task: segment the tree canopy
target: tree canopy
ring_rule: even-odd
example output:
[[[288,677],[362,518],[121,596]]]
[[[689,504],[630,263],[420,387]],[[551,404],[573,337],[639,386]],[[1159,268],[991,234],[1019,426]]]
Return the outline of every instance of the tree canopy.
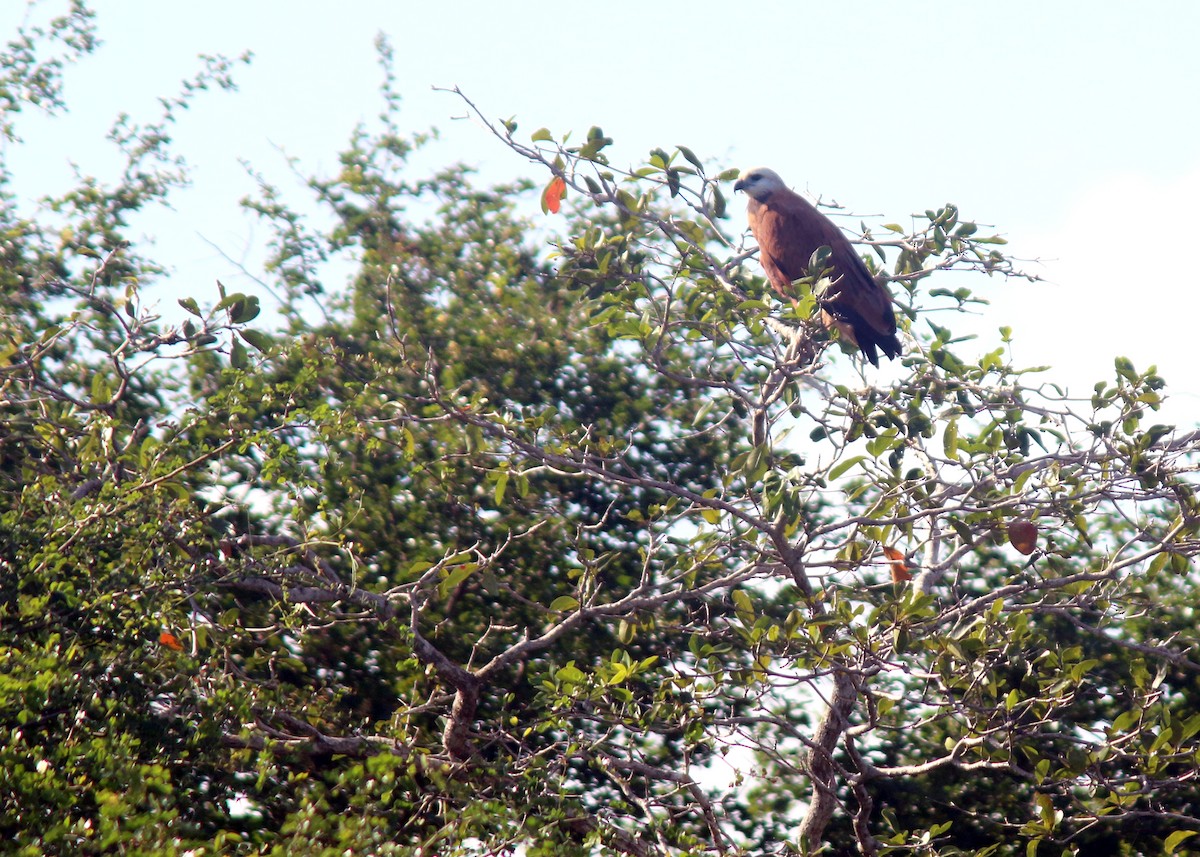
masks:
[[[210,58],[154,123],[121,118],[112,133],[126,166],[110,184],[93,178],[29,211],[0,165],[0,832],[17,853],[610,855],[865,854],[1183,854],[1200,828],[1200,661],[1197,657],[1198,432],[1154,423],[1165,381],[1119,357],[1088,398],[1069,398],[1046,369],[1013,365],[1007,327],[992,351],[954,328],[1022,274],[1000,237],[948,203],[897,222],[841,221],[894,296],[907,352],[893,371],[877,370],[811,320],[820,266],[785,306],[768,289],[728,199],[735,173],[680,145],[653,149],[639,165],[617,164],[602,128],[572,133],[496,120],[454,92],[527,179],[493,188],[459,165],[415,176],[410,155],[437,140],[406,131],[382,41],[384,118],[350,139],[335,174],[308,178],[301,201],[265,178],[245,205],[271,229],[261,293],[221,288],[213,304],[181,292],[128,227],[133,217],[165,204],[187,175],[171,149],[172,117],[207,89],[233,89],[236,62]],[[0,84],[0,133],[14,147],[22,109],[67,110],[62,70],[97,48],[92,14],[77,0],[62,18],[10,41]],[[167,294],[180,306],[166,321],[149,297]],[[328,262],[354,259],[348,283]]]

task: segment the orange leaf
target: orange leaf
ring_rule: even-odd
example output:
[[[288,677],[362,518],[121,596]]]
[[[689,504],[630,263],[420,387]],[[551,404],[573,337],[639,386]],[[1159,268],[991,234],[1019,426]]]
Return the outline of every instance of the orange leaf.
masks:
[[[883,546],[882,550],[890,565],[892,578],[894,583],[899,584],[911,580],[911,576],[906,558],[903,552],[893,547]]]
[[[543,192],[541,201],[542,207],[544,213],[559,213],[561,205],[561,201],[566,191],[566,184],[564,179],[560,176],[555,176]]]
[[[175,651],[183,651],[183,647],[177,636],[165,631],[160,634],[158,640],[160,644]]]

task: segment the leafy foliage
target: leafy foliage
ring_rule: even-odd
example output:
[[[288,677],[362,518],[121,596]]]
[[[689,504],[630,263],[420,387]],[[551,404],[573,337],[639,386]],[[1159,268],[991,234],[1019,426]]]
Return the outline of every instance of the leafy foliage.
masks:
[[[1018,274],[994,237],[947,204],[902,225],[863,226],[861,240],[897,298],[909,347],[894,380],[884,381],[808,321],[813,282],[798,282],[798,307],[780,309],[727,225],[729,178],[685,147],[654,150],[640,167],[617,170],[601,128],[581,138],[480,119],[500,144],[544,170],[534,181],[481,189],[460,165],[414,179],[408,157],[435,138],[402,133],[389,72],[381,128],[355,134],[336,174],[305,185],[334,228],[317,232],[265,177],[247,206],[271,226],[270,315],[257,296],[221,289],[213,307],[186,296],[174,325],[145,310],[141,297],[162,272],[127,241],[128,216],[161,203],[186,175],[169,148],[170,115],[207,87],[231,88],[231,63],[214,58],[149,127],[122,120],[114,137],[128,165],[112,188],[93,181],[26,220],[6,197],[0,356],[0,803],[0,831],[23,852],[195,853],[686,854],[714,853],[1133,854],[1180,851],[1200,825],[1194,776],[1200,730],[1195,645],[1196,434],[1152,423],[1165,384],[1121,358],[1088,402],[1072,400],[998,349],[979,354],[943,320]],[[79,5],[47,31],[18,38],[5,84],[5,135],[35,91],[61,110],[61,59],[39,61],[39,44],[92,50],[91,15]],[[349,254],[357,263],[351,283],[333,288],[328,261]],[[551,252],[534,237],[556,227]]]

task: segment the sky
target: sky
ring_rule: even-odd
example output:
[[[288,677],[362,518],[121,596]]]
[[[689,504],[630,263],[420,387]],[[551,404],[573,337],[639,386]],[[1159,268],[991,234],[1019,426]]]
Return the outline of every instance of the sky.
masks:
[[[331,172],[355,125],[378,116],[381,74],[372,43],[380,32],[392,41],[406,129],[438,129],[441,138],[417,158],[418,168],[465,162],[490,181],[543,176],[468,120],[461,101],[433,87],[460,87],[487,115],[581,136],[594,124],[616,139],[614,158],[633,164],[654,148],[682,144],[725,167],[771,166],[795,187],[889,222],[953,201],[967,218],[992,225],[1043,282],[985,285],[991,304],[976,320],[982,331],[1012,326],[1016,363],[1054,366],[1044,377],[1086,396],[1096,380],[1111,377],[1113,356],[1129,356],[1139,368],[1155,363],[1168,382],[1170,422],[1200,422],[1200,374],[1194,369],[1200,290],[1192,220],[1200,189],[1200,50],[1200,4],[1192,0],[980,3],[908,2],[623,2],[522,5],[487,2],[310,2],[306,0],[207,0],[202,5],[143,0],[94,0],[103,47],[68,74],[68,117],[27,116],[19,129],[26,143],[5,150],[20,192],[31,198],[71,187],[73,168],[112,181],[118,162],[104,136],[118,112],[148,122],[157,115],[157,97],[173,95],[200,67],[197,55],[255,53],[252,64],[236,71],[240,92],[207,94],[177,123],[176,146],[192,166],[193,186],[174,197],[175,210],[141,225],[173,273],[159,288],[166,306],[177,296],[214,297],[216,280],[248,290],[228,257],[254,265],[268,236],[237,208],[255,186],[240,161],[298,190],[284,156],[297,157],[304,172]],[[7,42],[27,13],[20,0],[2,0],[0,30]],[[61,0],[43,0],[31,15],[38,20],[66,8]],[[741,201],[731,206],[733,230],[746,226]]]

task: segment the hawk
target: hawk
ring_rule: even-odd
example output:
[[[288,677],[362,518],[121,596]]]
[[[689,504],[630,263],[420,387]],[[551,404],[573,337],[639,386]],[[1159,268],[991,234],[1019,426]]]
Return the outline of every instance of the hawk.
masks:
[[[735,191],[743,191],[749,196],[748,209],[750,227],[759,247],[759,260],[772,287],[783,297],[792,299],[792,282],[807,275],[813,254],[822,247],[828,247],[828,285],[816,295],[823,323],[859,348],[873,365],[878,366],[878,350],[890,359],[902,353],[890,294],[872,275],[864,262],[841,230],[805,199],[788,188],[778,174],[770,169],[760,167],[744,171],[734,186]]]

